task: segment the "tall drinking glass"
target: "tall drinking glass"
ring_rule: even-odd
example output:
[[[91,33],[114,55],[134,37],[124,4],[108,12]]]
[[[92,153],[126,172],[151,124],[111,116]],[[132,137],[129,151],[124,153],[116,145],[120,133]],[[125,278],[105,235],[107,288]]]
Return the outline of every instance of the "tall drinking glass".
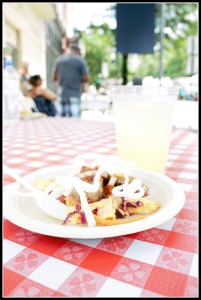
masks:
[[[174,105],[176,101],[178,93],[178,88],[172,87],[157,87],[135,86],[115,86],[111,91],[114,112],[117,147],[117,155],[125,161],[135,161],[135,166],[139,168],[147,169],[162,173],[164,173],[166,165],[171,137],[173,113],[174,113]]]

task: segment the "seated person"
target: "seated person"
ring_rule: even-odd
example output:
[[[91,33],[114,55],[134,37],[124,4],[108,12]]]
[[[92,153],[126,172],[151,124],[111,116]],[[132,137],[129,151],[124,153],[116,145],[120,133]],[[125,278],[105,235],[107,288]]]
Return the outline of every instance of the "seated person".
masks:
[[[35,75],[30,77],[29,82],[32,87],[29,91],[28,94],[28,96],[32,97],[34,101],[39,112],[44,113],[48,116],[55,116],[57,112],[55,106],[53,102],[57,99],[57,95],[53,93],[53,92],[46,88],[43,88],[41,87],[42,83],[42,79],[40,75]]]

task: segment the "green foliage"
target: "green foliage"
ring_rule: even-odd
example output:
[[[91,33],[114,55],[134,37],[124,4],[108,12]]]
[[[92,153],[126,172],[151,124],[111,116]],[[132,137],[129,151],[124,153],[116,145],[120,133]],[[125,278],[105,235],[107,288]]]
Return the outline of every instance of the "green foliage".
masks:
[[[198,4],[194,3],[167,3],[165,7],[165,18],[166,16],[165,25],[163,62],[164,76],[168,76],[172,78],[187,76],[186,72],[187,56],[187,38],[192,35],[196,36],[198,32],[198,23],[197,19],[196,12],[198,8]],[[135,71],[136,74],[143,76],[147,76],[159,77],[159,49],[152,55],[140,55],[141,63]],[[156,29],[159,25],[160,13],[160,7],[158,4],[156,11],[157,16]],[[160,46],[159,41],[160,40],[159,27],[156,36],[156,40],[155,44]]]
[[[148,76],[158,77],[159,69],[159,52],[155,52],[152,54],[141,55],[141,61],[140,65],[136,68],[134,72],[133,71],[129,69],[130,81],[135,76],[139,76],[143,78],[143,77]]]
[[[164,57],[164,76],[168,76],[172,78],[183,77],[187,76],[186,71],[187,56],[186,45],[186,39],[184,38],[185,39],[180,38],[174,42],[174,49],[173,47],[172,51],[168,51],[168,49],[165,50]]]
[[[86,32],[81,32],[81,37],[83,41],[86,48],[86,53],[85,58],[88,64],[91,79],[91,83],[95,84],[98,77],[98,75],[102,73],[102,63],[107,62],[109,66],[109,77],[116,77],[120,76],[120,55],[116,55],[116,59],[112,59],[111,54],[115,54],[115,36],[114,31],[110,29],[108,25],[105,23],[100,26],[96,26],[92,24],[89,27]]]
[[[198,32],[198,19],[197,15],[198,7],[198,3],[165,3],[165,19],[164,41],[163,62],[164,76],[168,76],[172,78],[186,76],[187,50],[187,38],[192,35],[196,36]],[[107,24],[105,24],[98,26],[91,24],[85,32],[81,32],[81,37],[86,49],[86,55],[85,57],[89,67],[91,79],[91,83],[95,84],[98,77],[101,73],[102,63],[107,62],[109,66],[109,77],[121,77],[122,69],[122,55],[115,50],[115,30],[111,30]],[[157,4],[156,7],[155,45],[153,54],[139,55],[140,60],[141,62],[138,67],[133,70],[128,67],[129,75],[130,79],[137,75],[142,77],[149,76],[158,77],[159,75],[160,25],[161,4]],[[112,52],[116,54],[116,58],[112,60],[111,55]]]

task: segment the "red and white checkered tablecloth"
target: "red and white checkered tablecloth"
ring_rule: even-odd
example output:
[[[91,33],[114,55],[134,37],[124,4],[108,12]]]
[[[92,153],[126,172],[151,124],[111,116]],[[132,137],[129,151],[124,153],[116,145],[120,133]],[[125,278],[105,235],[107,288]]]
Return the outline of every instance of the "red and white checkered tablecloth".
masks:
[[[173,129],[166,174],[182,186],[186,197],[185,205],[175,217],[157,227],[137,233],[112,238],[98,239],[72,239],[47,236],[29,231],[19,227],[4,218],[3,261],[3,296],[8,297],[130,297],[198,297],[198,164],[198,137],[197,133],[179,129]],[[45,118],[36,120],[22,120],[5,123],[3,131],[3,159],[5,164],[15,169],[23,176],[31,172],[44,167],[68,164],[72,158],[82,153],[94,152],[104,154],[116,154],[116,148],[113,122],[91,121],[62,118]],[[14,182],[10,177],[4,175],[4,185]]]

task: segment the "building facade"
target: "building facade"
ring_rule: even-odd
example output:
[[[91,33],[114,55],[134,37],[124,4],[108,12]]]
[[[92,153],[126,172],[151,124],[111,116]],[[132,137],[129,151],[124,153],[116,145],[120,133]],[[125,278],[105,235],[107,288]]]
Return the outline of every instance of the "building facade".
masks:
[[[57,88],[56,84],[52,81],[52,73],[56,58],[60,55],[62,54],[62,38],[66,36],[65,30],[58,18],[57,12],[55,9],[56,18],[53,20],[48,20],[45,22],[46,36],[46,69],[47,87],[51,89],[52,91],[56,92]]]
[[[24,61],[29,63],[29,69],[31,75],[40,74],[46,83],[47,75],[47,68],[46,49],[47,45],[46,34],[46,27],[45,22],[48,20],[53,20],[57,17],[52,3],[3,3],[3,55],[11,55],[15,69],[19,69]]]

